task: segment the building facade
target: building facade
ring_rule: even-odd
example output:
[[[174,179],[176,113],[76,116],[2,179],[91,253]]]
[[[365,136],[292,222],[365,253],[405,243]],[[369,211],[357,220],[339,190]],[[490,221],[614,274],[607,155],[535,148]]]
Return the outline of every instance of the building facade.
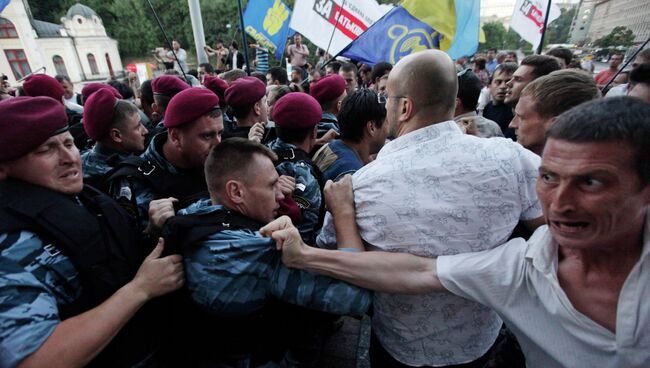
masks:
[[[593,15],[587,36],[590,41],[594,41],[607,35],[617,26],[624,26],[631,30],[635,36],[634,42],[639,43],[644,42],[650,35],[650,1],[646,0],[598,0],[594,6]]]
[[[61,20],[61,25],[33,19],[27,0],[11,0],[0,14],[0,69],[8,77],[11,84],[19,84],[20,80],[30,73],[35,72],[45,73],[52,76],[59,74],[66,75],[74,82],[94,80],[105,80],[117,73],[122,72],[123,68],[116,41],[107,35],[101,19],[91,8],[79,3],[72,6]]]

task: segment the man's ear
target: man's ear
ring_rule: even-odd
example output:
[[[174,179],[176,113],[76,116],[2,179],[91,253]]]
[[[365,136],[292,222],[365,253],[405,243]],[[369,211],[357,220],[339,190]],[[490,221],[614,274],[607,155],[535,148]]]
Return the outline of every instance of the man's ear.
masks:
[[[262,99],[254,104],[253,109],[254,113],[259,116],[261,113],[262,105],[261,107]]]
[[[243,203],[245,194],[245,188],[242,182],[235,180],[228,180],[225,185],[225,195],[227,199],[235,205],[239,205]]]
[[[168,140],[176,147],[180,147],[181,143],[181,133],[179,129],[173,128],[169,128],[168,131]]]
[[[121,132],[116,128],[110,128],[109,132],[109,136],[113,142],[122,143],[123,141],[122,137],[121,136]]]
[[[365,126],[365,130],[368,136],[372,137],[376,134],[378,129],[375,125],[375,124],[372,120],[368,120],[370,121],[367,121]]]
[[[312,128],[312,137],[314,140],[317,139],[317,135],[318,131],[317,129],[318,125],[317,125]]]

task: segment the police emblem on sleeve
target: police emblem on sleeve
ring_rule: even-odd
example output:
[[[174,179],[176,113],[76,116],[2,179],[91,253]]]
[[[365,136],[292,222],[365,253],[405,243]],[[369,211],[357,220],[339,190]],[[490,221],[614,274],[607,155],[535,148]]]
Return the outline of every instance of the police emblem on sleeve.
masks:
[[[307,209],[311,208],[311,202],[306,199],[306,198],[299,196],[293,195],[293,199],[296,203],[300,209]]]

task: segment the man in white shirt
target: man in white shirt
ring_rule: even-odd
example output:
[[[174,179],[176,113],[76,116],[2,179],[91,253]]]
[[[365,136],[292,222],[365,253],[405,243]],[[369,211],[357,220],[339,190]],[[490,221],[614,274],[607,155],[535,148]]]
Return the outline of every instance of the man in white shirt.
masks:
[[[187,64],[187,55],[185,50],[181,48],[181,44],[176,40],[172,41],[172,46],[175,52],[169,51],[167,52],[167,56],[174,60],[174,67],[176,70],[183,74],[183,72],[187,73],[189,70]],[[174,58],[174,52],[176,57],[175,60]]]
[[[427,50],[402,58],[388,76],[386,106],[390,135],[397,138],[384,146],[376,160],[359,170],[353,177],[360,235],[369,244],[367,249],[409,253],[428,257],[479,251],[492,248],[506,241],[519,220],[533,228],[542,223],[542,212],[534,188],[540,158],[512,141],[502,138],[484,139],[463,134],[453,119],[458,83],[453,61],[443,51]],[[482,366],[486,354],[495,341],[502,323],[496,314],[484,306],[449,294],[403,295],[376,293],[374,301],[373,331],[379,343],[371,344],[371,358],[373,366],[443,366],[463,364]],[[328,216],[318,241],[319,245],[327,246],[337,242]],[[394,365],[381,364],[376,359],[384,350],[395,360]]]
[[[646,119],[650,114],[650,105],[628,96],[587,102],[561,115],[549,131],[537,184],[537,190],[548,225],[539,228],[529,240],[514,239],[500,247],[482,252],[444,256],[434,259],[380,252],[349,253],[323,250],[301,246],[299,234],[284,217],[262,229],[263,233],[272,235],[284,252],[283,261],[291,267],[312,270],[349,281],[365,288],[394,293],[426,293],[445,290],[493,308],[516,335],[529,367],[646,367],[650,366],[650,260],[650,222],[648,216],[650,201],[650,125]],[[340,242],[348,247],[362,244],[354,224],[354,211],[349,195],[337,198],[336,223]],[[329,187],[343,186],[345,180]]]

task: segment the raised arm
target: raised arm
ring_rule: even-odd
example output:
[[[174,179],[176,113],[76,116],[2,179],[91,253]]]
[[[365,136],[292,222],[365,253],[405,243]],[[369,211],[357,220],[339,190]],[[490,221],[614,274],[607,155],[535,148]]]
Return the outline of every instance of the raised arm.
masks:
[[[29,356],[21,363],[19,367],[81,367],[87,364],[104,349],[120,330],[147,301],[155,297],[168,293],[181,287],[184,281],[182,262],[180,255],[174,255],[160,258],[163,248],[163,242],[160,238],[158,245],[145,260],[139,269],[134,279],[116,292],[107,300],[98,306],[81,314],[60,322],[52,333],[38,350]]]
[[[360,251],[365,251],[363,242],[359,234],[355,216],[354,199],[352,181],[351,175],[346,175],[336,183],[328,180],[324,188],[324,195],[328,209],[333,216],[338,248],[351,248]]]
[[[425,258],[403,253],[392,253],[375,251],[369,252],[350,252],[326,250],[310,247],[303,243],[297,230],[293,225],[288,217],[284,216],[263,227],[260,231],[263,235],[272,237],[276,242],[277,247],[283,251],[282,260],[289,267],[309,270],[337,278],[364,288],[382,292],[412,294],[424,294],[436,291],[445,291],[436,274],[436,258]]]

